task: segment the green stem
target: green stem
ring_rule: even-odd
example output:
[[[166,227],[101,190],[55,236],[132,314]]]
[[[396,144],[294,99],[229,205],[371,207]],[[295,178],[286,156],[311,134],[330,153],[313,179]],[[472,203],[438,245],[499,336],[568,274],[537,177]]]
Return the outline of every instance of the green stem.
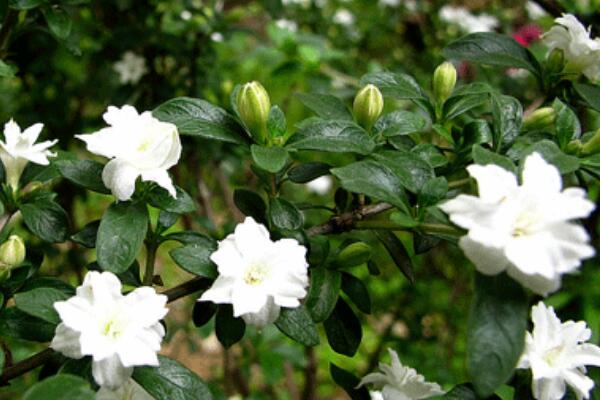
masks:
[[[448,188],[450,189],[459,187],[470,183],[472,179],[469,177],[466,178],[448,182]]]
[[[459,236],[463,235],[463,232],[453,226],[442,224],[427,223],[423,223],[419,225],[419,229],[424,233],[429,234],[441,234],[455,236]]]
[[[159,247],[153,242],[147,242],[146,246],[147,250],[146,263],[144,275],[143,280],[143,284],[146,286],[152,286],[157,248]]]

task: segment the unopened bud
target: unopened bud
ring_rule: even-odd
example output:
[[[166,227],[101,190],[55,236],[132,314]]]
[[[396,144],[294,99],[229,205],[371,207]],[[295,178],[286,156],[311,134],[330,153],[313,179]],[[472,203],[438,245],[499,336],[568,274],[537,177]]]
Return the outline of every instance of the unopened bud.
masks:
[[[582,152],[582,144],[580,140],[576,139],[569,142],[564,149],[565,153],[579,156]]]
[[[580,154],[584,156],[595,154],[599,152],[600,152],[600,129],[598,129],[594,135],[586,142],[581,146],[581,150]]]
[[[4,268],[8,267],[8,269],[13,268],[19,266],[23,262],[25,258],[26,250],[25,245],[23,241],[19,236],[15,235],[11,235],[6,242],[0,245],[0,268]]]
[[[438,104],[442,104],[449,98],[453,91],[456,84],[457,76],[457,71],[453,64],[449,62],[444,62],[437,67],[434,72],[432,85],[434,96]]]
[[[371,247],[367,244],[363,242],[357,242],[351,244],[343,249],[336,257],[336,262],[339,266],[343,268],[350,267],[358,265],[365,263],[370,260],[371,256]]]
[[[558,48],[554,48],[548,55],[547,60],[547,69],[549,73],[558,73],[563,70],[565,65],[564,54],[563,50]]]
[[[368,84],[361,89],[357,94],[354,100],[353,107],[353,111],[355,118],[359,125],[369,130],[382,113],[384,104],[383,96],[378,88],[372,84]]]
[[[525,118],[523,122],[523,128],[527,130],[536,130],[545,128],[553,124],[555,120],[556,113],[553,107],[543,107],[534,111]]]
[[[239,115],[242,120],[250,132],[256,142],[262,144],[266,142],[267,134],[267,123],[269,114],[271,107],[270,99],[268,94],[264,87],[257,81],[253,81],[243,85],[240,89],[237,95],[236,102]]]

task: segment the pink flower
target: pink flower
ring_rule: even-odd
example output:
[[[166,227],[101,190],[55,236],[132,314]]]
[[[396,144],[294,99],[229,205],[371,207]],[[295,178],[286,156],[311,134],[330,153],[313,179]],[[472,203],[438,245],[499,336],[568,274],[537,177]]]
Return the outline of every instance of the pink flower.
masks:
[[[527,24],[522,26],[513,33],[513,38],[520,44],[525,47],[527,47],[537,40],[539,40],[543,32],[541,28],[536,24]]]

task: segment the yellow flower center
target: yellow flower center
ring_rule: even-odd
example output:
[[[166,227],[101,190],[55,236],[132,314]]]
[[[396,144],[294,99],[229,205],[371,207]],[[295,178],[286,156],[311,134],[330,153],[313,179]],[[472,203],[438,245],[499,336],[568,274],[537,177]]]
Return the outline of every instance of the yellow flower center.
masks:
[[[254,286],[262,284],[267,274],[267,270],[264,266],[260,265],[252,265],[248,268],[247,268],[244,274],[244,281],[249,285]]]
[[[151,140],[149,139],[145,139],[138,145],[137,150],[139,152],[144,152],[148,150],[151,144]]]
[[[564,349],[564,346],[559,345],[545,352],[543,359],[547,362],[547,364],[551,366],[555,366],[556,363],[560,357]]]
[[[524,236],[530,233],[531,229],[536,222],[536,218],[532,213],[528,212],[524,212],[517,217],[513,225],[513,229],[512,234],[513,237],[519,237]]]
[[[119,338],[123,334],[125,330],[125,324],[114,316],[112,316],[102,323],[101,322],[100,331],[102,335],[110,339],[115,340]]]

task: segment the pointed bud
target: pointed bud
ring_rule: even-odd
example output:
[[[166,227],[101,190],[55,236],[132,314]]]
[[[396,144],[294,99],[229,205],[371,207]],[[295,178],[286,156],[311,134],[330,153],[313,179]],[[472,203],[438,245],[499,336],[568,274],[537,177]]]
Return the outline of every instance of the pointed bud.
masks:
[[[526,117],[523,121],[523,128],[527,130],[537,130],[545,128],[553,124],[555,119],[556,113],[553,107],[543,107],[534,111]]]
[[[586,156],[594,154],[600,152],[600,129],[598,129],[594,135],[586,142],[582,145],[581,150],[581,155]]]
[[[354,100],[353,109],[354,116],[359,125],[369,130],[382,113],[384,104],[383,96],[377,87],[371,84],[368,84],[361,89],[357,94]]]
[[[4,267],[4,268],[8,267],[10,269],[18,266],[24,261],[25,257],[26,250],[25,245],[23,241],[19,236],[15,235],[11,235],[6,242],[0,245],[0,268]]]
[[[563,70],[565,65],[564,54],[563,50],[558,48],[554,48],[548,55],[547,60],[547,69],[549,73],[558,73]]]
[[[438,104],[442,104],[449,98],[453,91],[456,84],[457,76],[457,71],[453,64],[449,62],[444,62],[435,69],[433,76],[433,82],[432,84],[434,96]]]
[[[257,81],[253,81],[243,85],[238,92],[236,100],[237,109],[240,117],[250,132],[253,138],[257,143],[262,144],[266,143],[267,133],[267,123],[269,114],[271,107],[270,99],[268,94],[264,87]]]

